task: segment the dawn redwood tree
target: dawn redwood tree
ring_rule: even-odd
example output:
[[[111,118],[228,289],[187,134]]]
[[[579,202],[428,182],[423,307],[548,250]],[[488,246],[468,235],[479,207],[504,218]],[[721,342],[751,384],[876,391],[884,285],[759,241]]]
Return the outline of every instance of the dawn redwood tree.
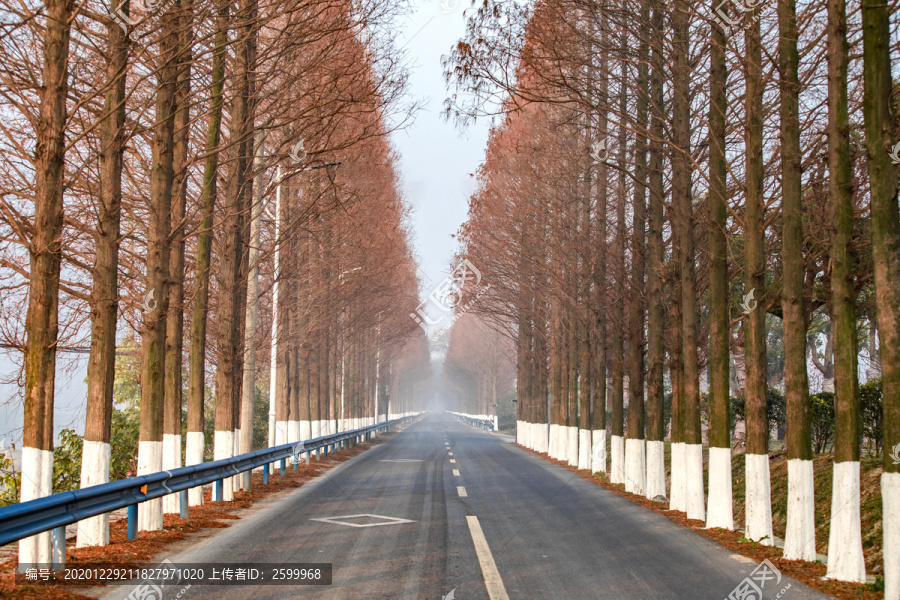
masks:
[[[743,215],[744,225],[744,298],[755,298],[757,303],[743,319],[747,376],[745,396],[746,445],[745,463],[746,483],[745,501],[746,538],[768,545],[773,545],[768,448],[769,433],[766,402],[767,390],[765,334],[765,235],[763,181],[763,89],[760,20],[755,18],[758,7],[743,17],[750,22],[745,28],[745,40],[744,75],[746,87],[745,96],[745,198]]]
[[[728,169],[726,150],[727,108],[727,81],[726,32],[718,23],[710,23],[709,120],[709,178],[708,207],[710,218],[707,231],[707,243],[709,258],[709,320],[708,353],[709,375],[709,475],[706,526],[734,529],[729,407],[730,395],[730,358],[729,354],[730,328],[727,228],[728,197],[726,180]],[[718,0],[713,0],[713,10],[719,4]]]
[[[71,21],[76,7],[70,0],[48,0],[44,6],[46,19],[41,40],[42,67],[41,72],[42,89],[39,108],[39,125],[36,131],[34,162],[34,228],[28,247],[30,267],[29,293],[26,324],[24,414],[20,500],[24,502],[48,495],[52,492],[53,446],[53,420],[60,275],[62,246],[61,239],[63,220],[63,184],[67,115],[68,67]],[[50,532],[19,540],[19,565],[50,564]]]
[[[245,187],[248,183],[249,161],[253,126],[251,105],[253,58],[250,46],[252,33],[256,25],[251,20],[253,16],[249,10],[252,0],[243,0],[234,16],[234,25],[237,32],[230,108],[229,167],[222,209],[224,213],[218,262],[217,328],[216,335],[217,355],[214,454],[215,461],[235,456],[236,437],[235,432],[239,423],[239,403],[240,391],[238,385],[241,310],[240,285],[244,244],[243,233],[243,216],[246,209]],[[222,492],[224,501],[233,501],[234,483],[233,478],[225,478]]]
[[[784,328],[785,396],[787,408],[786,447],[788,463],[788,501],[784,556],[789,559],[814,561],[816,557],[814,486],[806,354],[806,315],[804,298],[805,270],[803,240],[802,183],[799,102],[799,74],[798,31],[795,0],[779,0],[777,7],[779,27],[780,103],[782,206],[782,285],[781,302]]]
[[[689,519],[705,519],[705,513],[700,422],[697,287],[695,271],[695,261],[691,174],[690,108],[691,104],[690,82],[691,76],[688,1],[677,0],[671,16],[672,30],[673,95],[672,106],[673,147],[672,162],[672,199],[674,215],[673,234],[679,253],[680,291],[675,292],[681,296],[682,362],[682,384],[681,427],[683,432],[682,465],[673,465],[673,470],[680,467],[684,474],[684,507]]]
[[[209,304],[211,255],[215,206],[224,97],[226,48],[228,39],[229,3],[220,0],[215,21],[215,34],[212,55],[211,84],[209,94],[208,122],[204,147],[206,156],[198,202],[199,208],[199,222],[195,255],[195,288],[191,311],[191,322],[188,375],[189,379],[185,458],[185,464],[189,465],[203,463],[205,453],[204,426],[204,403],[206,391],[206,350]],[[189,493],[189,506],[197,506],[203,503],[202,489],[192,488]]]
[[[862,21],[864,54],[864,104],[866,151],[869,181],[878,329],[882,369],[883,435],[884,448],[881,484],[883,507],[883,545],[885,584],[885,600],[897,600],[900,596],[900,465],[890,457],[892,448],[895,457],[900,446],[900,324],[900,213],[897,202],[897,170],[890,157],[895,138],[893,132],[896,116],[892,103],[893,80],[891,74],[889,11],[887,5],[871,0],[862,0]],[[859,462],[854,466],[845,466],[848,478],[856,474],[858,484]],[[842,462],[853,463],[853,455],[846,447],[842,449]],[[860,575],[852,561],[848,566],[847,575]],[[857,518],[850,527],[860,526]]]
[[[835,426],[832,507],[829,535],[828,576],[836,579],[861,582],[866,580],[860,526],[859,406],[860,398],[857,370],[858,351],[857,332],[856,293],[853,277],[853,253],[851,247],[854,223],[852,168],[850,160],[847,76],[848,51],[846,35],[846,10],[844,0],[828,0],[828,152],[831,229],[831,324],[834,349],[834,378]],[[815,560],[814,550],[809,557],[803,556],[808,560]]]
[[[183,346],[184,342],[185,253],[185,232],[190,154],[191,101],[192,25],[192,0],[182,0],[178,5],[178,33],[176,67],[175,114],[173,128],[173,178],[171,211],[168,292],[169,309],[167,314],[165,344],[165,367],[163,423],[163,469],[170,470],[182,467]],[[180,513],[180,494],[171,494],[163,498],[163,513]]]
[[[611,264],[615,285],[613,291],[610,330],[610,354],[607,358],[610,365],[611,379],[609,392],[610,416],[610,482],[615,483],[625,483],[624,396],[625,342],[623,332],[625,320],[626,274],[626,245],[627,233],[626,224],[627,164],[627,133],[624,123],[620,122],[616,139],[616,163],[618,174],[615,190],[615,225],[613,249]],[[617,94],[619,110],[618,117],[624,121],[624,115],[628,115],[628,61],[622,58],[619,65],[619,77]],[[619,52],[623,55],[628,42],[628,34],[622,30],[619,35]]]
[[[647,394],[646,460],[647,464],[646,496],[652,499],[661,496],[666,497],[664,445],[665,432],[664,411],[664,365],[665,361],[664,338],[663,275],[665,247],[663,235],[665,191],[664,183],[663,144],[662,145],[665,112],[663,90],[663,83],[665,76],[665,60],[662,46],[665,24],[665,8],[661,2],[655,0],[652,4],[651,37],[650,113],[649,140],[648,187],[647,296]]]
[[[118,315],[118,274],[122,196],[122,171],[125,142],[124,128],[126,115],[125,92],[129,45],[129,38],[116,21],[110,19],[106,25],[107,37],[107,52],[105,74],[108,85],[105,95],[100,130],[99,200],[94,239],[96,254],[92,276],[91,305],[91,340],[87,371],[87,392],[85,430],[82,457],[80,486],[85,487],[109,482],[111,457],[111,428],[115,374],[116,327]],[[109,514],[102,514],[78,522],[76,547],[109,544]],[[127,13],[128,7],[126,3],[118,9]]]
[[[174,126],[176,107],[178,32],[177,8],[171,6],[161,18],[156,56],[156,90],[148,212],[146,255],[146,291],[141,332],[141,402],[138,463],[137,474],[142,475],[159,472],[163,466],[165,355],[170,245],[171,211],[174,177]],[[138,531],[150,531],[163,529],[162,497],[142,502],[138,508]]]
[[[625,482],[627,491],[643,495],[646,489],[646,457],[644,405],[645,383],[645,362],[646,342],[644,334],[645,328],[646,263],[647,191],[647,140],[646,136],[649,102],[649,43],[647,29],[650,19],[649,0],[642,0],[638,21],[638,54],[636,102],[636,118],[632,125],[637,132],[635,144],[635,180],[633,185],[630,304],[628,329],[629,345],[629,414],[625,445]]]

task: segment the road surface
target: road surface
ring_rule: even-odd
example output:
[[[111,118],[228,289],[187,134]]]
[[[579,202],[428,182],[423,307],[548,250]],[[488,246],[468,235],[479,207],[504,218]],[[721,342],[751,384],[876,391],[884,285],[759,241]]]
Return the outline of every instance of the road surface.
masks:
[[[758,566],[754,561],[737,555],[715,543],[574,474],[510,444],[498,436],[469,427],[445,415],[430,414],[379,445],[332,470],[267,509],[243,520],[170,559],[177,563],[242,562],[333,563],[332,586],[192,586],[180,598],[221,600],[294,598],[375,599],[442,599],[452,592],[455,600],[494,599],[725,599]],[[781,599],[796,600],[828,597],[784,575],[779,582],[766,579],[763,598],[772,599],[789,584]],[[348,519],[357,528],[329,520],[354,515],[378,515]],[[132,588],[123,586],[107,597],[123,599]]]

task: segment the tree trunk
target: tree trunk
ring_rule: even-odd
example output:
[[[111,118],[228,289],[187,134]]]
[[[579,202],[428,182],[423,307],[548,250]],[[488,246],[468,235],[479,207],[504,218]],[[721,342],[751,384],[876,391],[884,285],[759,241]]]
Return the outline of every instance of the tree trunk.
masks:
[[[891,73],[889,14],[886,4],[868,0],[862,0],[862,17],[864,52],[864,108],[871,207],[872,237],[879,341],[882,367],[884,470],[881,481],[884,521],[884,542],[885,600],[900,600],[900,463],[890,457],[900,455],[900,218],[897,201],[897,172],[888,153],[895,147],[892,132],[895,116],[891,101],[893,83]]]
[[[147,294],[144,305],[141,351],[141,399],[138,476],[162,471],[164,408],[166,326],[168,310],[169,241],[174,173],[174,124],[176,108],[178,33],[178,20],[175,10],[169,9],[161,20],[157,73],[156,107],[151,172],[151,198],[149,208],[147,243]],[[150,531],[163,529],[162,497],[142,502],[138,508],[139,518],[138,529]]]
[[[115,374],[116,328],[118,312],[118,259],[120,228],[125,111],[125,86],[129,41],[119,24],[112,20],[107,24],[107,52],[106,75],[109,87],[105,95],[104,109],[100,131],[100,203],[97,209],[97,221],[94,239],[96,255],[92,276],[91,305],[91,340],[87,376],[87,403],[80,483],[82,488],[109,482],[111,454],[111,423]],[[102,514],[78,522],[77,547],[109,544],[109,514]],[[123,4],[119,9],[127,14],[128,4]]]
[[[650,498],[666,495],[664,448],[665,429],[664,414],[664,364],[665,360],[664,339],[664,315],[662,274],[665,248],[663,236],[664,214],[663,147],[661,141],[664,137],[664,107],[663,86],[665,62],[662,46],[664,31],[665,8],[661,2],[654,0],[651,27],[652,69],[650,83],[651,114],[648,177],[649,191],[648,210],[649,218],[647,258],[647,360],[648,369],[647,388],[647,478],[646,496]]]
[[[753,293],[758,305],[744,317],[745,336],[745,353],[747,373],[745,407],[747,451],[745,456],[746,466],[746,537],[766,545],[773,545],[768,454],[768,424],[766,402],[767,387],[765,333],[766,310],[762,304],[765,296],[765,247],[763,181],[763,82],[762,77],[760,27],[757,8],[744,16],[750,22],[745,31],[746,54],[744,64],[746,87],[745,101],[746,105],[746,175],[744,275],[745,294]]]
[[[705,508],[703,482],[703,464],[699,403],[699,368],[697,323],[698,319],[697,288],[694,264],[695,260],[691,176],[692,169],[690,143],[690,86],[691,70],[689,52],[689,30],[687,1],[681,0],[675,4],[672,17],[673,39],[673,140],[674,144],[672,198],[676,221],[672,229],[679,248],[682,307],[682,341],[683,387],[682,408],[684,439],[685,507],[688,519],[705,519]]]
[[[802,184],[799,109],[799,57],[797,43],[798,34],[795,0],[778,0],[780,85],[781,91],[780,121],[782,144],[781,161],[782,183],[782,308],[784,332],[785,390],[787,414],[786,450],[788,462],[788,501],[784,556],[793,560],[816,561],[814,487],[809,411],[809,394],[806,361],[806,311],[804,305],[804,278]]]
[[[645,284],[647,164],[647,126],[649,83],[648,59],[649,44],[645,30],[650,21],[648,0],[642,0],[638,24],[640,38],[637,69],[636,120],[633,126],[636,132],[635,153],[635,174],[633,201],[630,302],[628,331],[629,343],[629,411],[627,437],[625,444],[625,490],[642,496],[646,489],[646,460],[644,404],[645,353],[646,348],[644,335],[645,321]]]
[[[246,297],[246,325],[244,335],[244,357],[242,387],[241,432],[240,453],[249,453],[252,449],[253,427],[253,407],[255,394],[256,350],[256,335],[259,298],[258,287],[259,275],[260,224],[262,210],[263,156],[265,133],[259,130],[256,135],[254,162],[253,199],[251,203],[251,218],[248,263],[249,269]],[[244,491],[248,491],[250,486],[250,478],[246,477],[244,484]]]
[[[852,271],[854,260],[851,249],[853,225],[853,188],[849,136],[848,96],[847,83],[848,55],[846,8],[844,0],[829,0],[828,5],[829,159],[832,239],[831,250],[831,282],[832,318],[826,350],[825,363],[830,368],[835,396],[835,458],[827,576],[842,580],[865,582],[865,570],[861,538],[859,496],[859,392],[857,371],[856,298]],[[833,363],[829,364],[833,353]]]
[[[204,167],[203,183],[199,200],[201,222],[198,234],[196,257],[196,288],[192,307],[189,364],[189,390],[185,463],[189,465],[198,464],[204,461],[204,405],[206,390],[206,377],[205,372],[207,327],[213,220],[217,183],[222,116],[229,4],[223,1],[219,6],[216,24],[213,58],[210,112],[206,141],[207,156]],[[200,506],[203,502],[202,487],[189,490],[189,506]]]
[[[26,322],[24,417],[20,503],[52,494],[53,444],[53,420],[60,269],[62,249],[63,198],[68,62],[73,4],[67,0],[47,0],[44,6],[47,18],[43,33],[43,54],[42,81],[35,149],[34,168],[35,174],[33,235],[28,248],[30,260],[29,294]],[[50,532],[19,540],[19,571],[39,563],[50,563]]]
[[[626,235],[625,208],[627,156],[626,147],[627,143],[626,130],[620,126],[618,140],[618,159],[619,172],[616,211],[616,242],[613,260],[614,275],[617,286],[613,300],[610,347],[612,351],[611,363],[612,369],[611,410],[611,442],[610,451],[611,465],[610,482],[615,483],[625,483],[624,428],[624,343],[623,335],[625,316],[625,291],[627,287],[625,283],[626,274],[625,265]],[[620,114],[627,115],[627,78],[628,63],[622,61],[620,66],[622,81],[619,92]],[[623,47],[626,42],[623,36]]]
[[[592,396],[592,472],[597,473],[607,473],[607,430],[606,413],[607,397],[608,321],[605,303],[608,296],[607,267],[608,251],[607,236],[608,184],[609,169],[604,160],[597,164],[597,195],[595,217],[597,231],[595,244],[594,281],[594,290],[595,320],[593,330],[595,355],[593,361],[594,373],[591,378],[594,389]],[[601,52],[599,59],[599,72],[598,99],[600,107],[604,107],[608,101],[608,81],[605,75],[608,71],[608,59],[606,53]],[[609,136],[606,111],[601,109],[598,115],[597,136],[608,148]],[[600,21],[601,45],[606,44],[609,36],[604,12]]]
[[[729,421],[730,383],[729,349],[730,345],[730,324],[727,243],[727,167],[726,152],[727,78],[726,39],[724,29],[713,23],[710,29],[710,74],[709,155],[710,185],[708,204],[710,219],[707,235],[709,258],[709,463],[709,488],[706,526],[712,528],[734,529],[732,485],[732,472]]]
[[[214,455],[216,460],[233,457],[235,448],[235,432],[238,424],[240,391],[237,387],[240,344],[240,298],[239,293],[243,252],[243,214],[245,210],[245,187],[247,183],[248,151],[253,127],[249,108],[251,58],[248,46],[252,25],[244,4],[237,18],[240,24],[237,30],[238,44],[235,51],[234,84],[231,113],[231,143],[234,153],[225,196],[219,276],[219,291],[217,313],[217,359]],[[233,478],[224,478],[223,501],[233,501]]]
[[[167,314],[164,407],[163,470],[168,470],[182,467],[183,340],[184,336],[184,282],[185,248],[184,225],[187,191],[187,166],[189,154],[190,134],[191,75],[192,13],[191,0],[183,0],[179,17],[179,35],[173,160],[174,174],[170,240],[172,244],[169,260],[169,309]],[[163,498],[163,513],[180,513],[180,494],[171,494]]]

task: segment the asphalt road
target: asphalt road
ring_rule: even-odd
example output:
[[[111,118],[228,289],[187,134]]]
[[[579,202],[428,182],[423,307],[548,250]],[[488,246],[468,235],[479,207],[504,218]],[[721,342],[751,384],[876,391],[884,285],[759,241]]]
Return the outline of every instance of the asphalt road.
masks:
[[[262,512],[242,520],[170,559],[175,563],[294,562],[333,563],[332,586],[192,586],[180,598],[221,600],[294,598],[385,599],[443,599],[452,591],[454,600],[502,599],[726,599],[757,567],[756,562],[737,555],[707,539],[486,432],[479,431],[443,415],[428,415],[378,446],[341,465]],[[790,578],[770,573],[764,582],[762,599],[778,597],[793,600],[828,597]],[[405,521],[382,525],[385,519],[368,517],[350,518],[355,527],[318,519],[334,519],[352,515],[372,515]],[[106,597],[123,598],[133,589],[125,586]]]

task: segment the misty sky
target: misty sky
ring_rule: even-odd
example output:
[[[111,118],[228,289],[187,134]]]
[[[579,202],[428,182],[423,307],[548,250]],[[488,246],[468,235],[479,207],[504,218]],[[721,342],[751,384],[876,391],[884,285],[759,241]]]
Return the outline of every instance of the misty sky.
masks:
[[[400,171],[402,175],[405,197],[413,209],[414,244],[420,263],[423,297],[449,273],[449,263],[457,243],[451,237],[466,218],[468,196],[474,189],[474,178],[470,177],[483,159],[488,130],[484,121],[461,132],[452,122],[444,122],[440,115],[446,91],[442,75],[441,56],[449,53],[455,43],[464,33],[464,8],[470,5],[468,0],[416,0],[414,13],[410,15],[398,44],[408,50],[414,62],[410,78],[410,91],[413,96],[428,101],[424,109],[418,113],[413,126],[392,135],[392,143],[401,155]]]
[[[470,177],[482,160],[487,136],[487,124],[481,123],[461,133],[454,124],[444,122],[439,116],[446,93],[442,77],[441,56],[448,53],[464,31],[463,9],[469,5],[469,0],[414,0],[413,12],[404,19],[397,44],[408,50],[412,60],[409,94],[426,104],[409,127],[392,135],[391,142],[402,160],[397,167],[402,179],[405,198],[412,208],[413,246],[419,259],[422,300],[449,272],[449,263],[457,243],[451,238],[466,217],[468,195],[474,188],[474,178]],[[62,428],[71,428],[83,434],[86,393],[85,383],[87,355],[63,355],[58,356],[54,427],[57,434]],[[0,385],[0,445],[13,441],[19,447],[22,437],[23,413],[17,385]],[[0,353],[0,373],[8,377],[16,371],[6,350]]]

